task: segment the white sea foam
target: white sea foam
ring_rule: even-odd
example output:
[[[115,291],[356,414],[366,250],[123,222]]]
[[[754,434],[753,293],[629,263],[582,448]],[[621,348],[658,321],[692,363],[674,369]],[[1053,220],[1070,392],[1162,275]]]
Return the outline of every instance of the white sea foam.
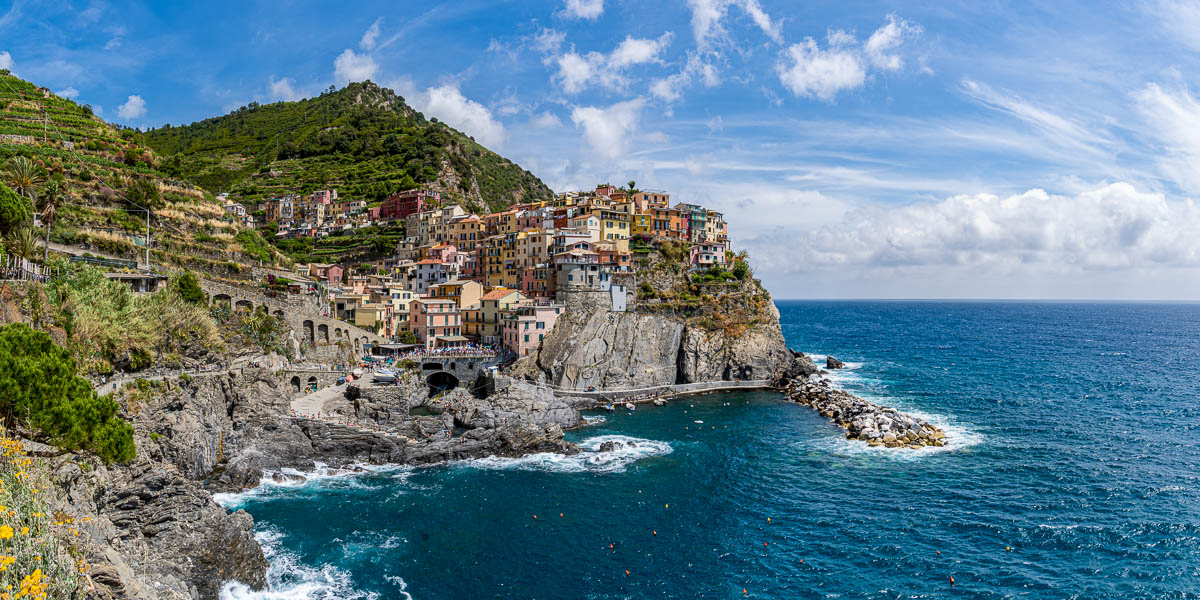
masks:
[[[929,422],[945,432],[944,447],[925,447],[920,449],[873,447],[862,441],[846,439],[843,430],[836,429],[837,434],[828,438],[822,437],[798,442],[802,446],[816,448],[838,454],[866,454],[902,460],[918,459],[927,456],[959,451],[981,444],[986,437],[970,426],[944,415],[929,414],[911,407],[904,399],[880,396],[863,389],[862,383],[876,381],[861,372],[864,362],[844,362],[844,369],[826,370],[828,375],[822,375],[837,386],[878,405],[890,407],[908,415]],[[826,355],[805,353],[812,360],[823,369]]]
[[[490,457],[464,461],[460,464],[485,469],[539,470],[553,472],[623,472],[629,464],[644,458],[669,454],[673,451],[669,443],[620,435],[603,435],[582,440],[578,444],[582,451],[574,456],[549,453],[532,454],[517,458]],[[600,446],[609,441],[618,443],[619,448],[606,452],[600,452]]]
[[[582,417],[584,422],[582,426],[588,426],[597,425],[606,422],[607,418],[603,416],[598,415],[594,416],[589,415],[585,415]]]
[[[268,588],[257,592],[239,582],[228,582],[221,588],[220,600],[375,600],[379,598],[379,594],[355,589],[350,574],[332,565],[326,564],[316,567],[303,564],[297,555],[285,549],[282,544],[284,534],[272,528],[265,528],[255,533],[255,538],[260,544],[269,563],[267,576]],[[405,591],[406,585],[401,578],[392,576],[388,579],[399,587],[404,598],[411,600],[411,596]]]
[[[347,487],[365,489],[374,489],[378,487],[364,483],[359,475],[394,472],[391,478],[405,480],[411,472],[412,467],[393,465],[381,466],[377,465],[357,464],[347,468],[334,468],[318,461],[313,471],[307,472],[289,468],[265,472],[259,483],[256,487],[241,492],[221,493],[213,494],[213,500],[226,509],[235,510],[243,506],[251,499],[267,498],[297,490],[331,486],[335,484],[340,487]]]

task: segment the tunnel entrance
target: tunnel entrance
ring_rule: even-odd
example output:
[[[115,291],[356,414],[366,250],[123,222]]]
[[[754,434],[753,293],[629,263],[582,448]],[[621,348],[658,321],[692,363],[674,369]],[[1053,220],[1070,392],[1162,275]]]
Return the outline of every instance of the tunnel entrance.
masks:
[[[430,388],[430,395],[432,396],[444,391],[455,389],[459,384],[459,379],[452,374],[445,371],[434,373],[427,378],[427,382]]]

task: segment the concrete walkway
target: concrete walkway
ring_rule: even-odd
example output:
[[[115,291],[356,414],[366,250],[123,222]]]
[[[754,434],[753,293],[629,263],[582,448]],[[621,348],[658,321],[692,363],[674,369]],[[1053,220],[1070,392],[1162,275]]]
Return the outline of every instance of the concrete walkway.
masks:
[[[701,382],[682,384],[672,384],[634,388],[616,389],[600,389],[592,391],[569,389],[552,386],[538,386],[552,391],[557,395],[588,398],[594,398],[598,400],[615,400],[650,394],[656,395],[669,394],[675,395],[696,394],[716,391],[753,390],[770,389],[772,380],[727,381],[717,381]]]
[[[351,382],[342,384],[338,385],[329,386],[307,395],[292,400],[290,404],[292,410],[299,416],[317,418],[324,409],[324,405],[327,401],[343,394]],[[362,380],[354,383],[363,384]]]

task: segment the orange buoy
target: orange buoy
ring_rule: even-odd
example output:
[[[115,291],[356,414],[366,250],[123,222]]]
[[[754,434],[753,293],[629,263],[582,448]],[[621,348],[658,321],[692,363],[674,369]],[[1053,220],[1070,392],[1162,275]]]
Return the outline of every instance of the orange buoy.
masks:
[[[629,570],[625,570],[625,574],[628,576],[630,575],[630,571]]]
[[[804,559],[799,559],[799,563],[804,563]]]
[[[609,545],[610,549],[613,549],[614,547],[614,546],[611,542]]]
[[[743,595],[747,595],[747,591],[746,588],[743,588]]]
[[[953,576],[950,576],[950,582],[952,586],[955,584],[955,580]]]
[[[771,518],[769,517],[767,517],[767,522],[769,523],[771,522]]]
[[[764,549],[768,545],[767,542],[764,541],[763,544]]]
[[[941,554],[940,550],[939,549],[937,552],[936,550],[936,553],[939,557]]]
[[[1011,552],[1012,551],[1011,547],[1007,546],[1006,545],[1006,550],[1007,552]]]
[[[654,536],[658,535],[657,534],[656,530],[652,530],[653,537]]]
[[[560,518],[563,517],[563,513],[560,512]]]

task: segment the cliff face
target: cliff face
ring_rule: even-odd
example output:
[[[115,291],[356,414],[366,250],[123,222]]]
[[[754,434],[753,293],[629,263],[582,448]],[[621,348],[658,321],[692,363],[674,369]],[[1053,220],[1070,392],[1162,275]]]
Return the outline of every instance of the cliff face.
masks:
[[[551,385],[573,390],[638,388],[666,384],[726,380],[775,379],[793,367],[796,360],[784,341],[778,319],[779,314],[772,304],[769,319],[733,334],[720,330],[713,330],[677,317],[632,312],[620,313],[598,308],[568,312],[548,334],[537,354],[522,359],[514,367],[515,375],[545,380]]]
[[[684,334],[684,322],[647,314],[611,312],[601,308],[567,311],[543,341],[540,351],[516,370],[517,374],[529,376],[542,372],[551,384],[569,389],[642,387],[675,383],[678,377],[677,359]]]
[[[106,467],[94,458],[69,456],[56,461],[55,479],[62,493],[56,496],[63,508],[95,517],[82,528],[79,546],[91,565],[96,598],[179,599],[216,599],[222,583],[234,579],[258,589],[266,585],[267,562],[253,535],[253,518],[242,510],[230,514],[212,500],[212,492],[238,490],[258,484],[264,476],[289,467],[304,472],[315,470],[316,460],[334,467],[352,467],[356,463],[423,464],[496,455],[516,457],[533,452],[578,453],[577,447],[563,440],[563,428],[580,424],[579,413],[548,391],[515,381],[484,401],[459,389],[434,401],[417,377],[403,386],[368,389],[359,399],[331,401],[326,409],[356,427],[290,417],[288,389],[271,370],[247,370],[241,373],[153,383],[142,393],[124,400],[125,417],[134,425],[138,457],[132,464]]]

